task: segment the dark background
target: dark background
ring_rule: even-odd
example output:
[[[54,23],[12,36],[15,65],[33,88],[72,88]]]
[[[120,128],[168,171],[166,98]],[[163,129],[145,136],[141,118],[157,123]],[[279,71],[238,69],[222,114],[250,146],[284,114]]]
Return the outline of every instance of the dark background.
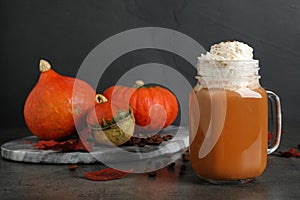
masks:
[[[260,60],[262,80],[262,85],[266,88],[271,89],[281,96],[284,122],[300,121],[300,97],[299,92],[300,78],[300,1],[294,0],[271,0],[250,1],[232,0],[228,1],[176,0],[87,0],[33,0],[29,1],[17,0],[0,0],[0,62],[1,114],[0,127],[24,127],[23,108],[26,97],[37,81],[39,76],[38,63],[40,58],[45,58],[51,62],[58,73],[70,76],[76,76],[76,73],[87,54],[97,45],[114,34],[133,28],[153,26],[173,29],[181,32],[193,38],[208,50],[212,44],[225,40],[239,40],[247,43],[255,49],[255,58]],[[182,71],[193,85],[195,69],[183,60],[169,53],[155,50],[145,50],[130,53],[121,57],[112,64],[101,80],[102,87],[104,88],[113,84],[128,69],[142,63],[157,62],[176,67],[181,66]]]

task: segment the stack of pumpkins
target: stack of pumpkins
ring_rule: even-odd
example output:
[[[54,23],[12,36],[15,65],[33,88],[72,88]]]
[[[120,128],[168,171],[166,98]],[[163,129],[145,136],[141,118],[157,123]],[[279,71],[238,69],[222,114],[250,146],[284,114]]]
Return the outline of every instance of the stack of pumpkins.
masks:
[[[40,64],[40,76],[38,81],[28,96],[25,103],[24,112],[25,121],[30,131],[39,138],[45,140],[58,140],[65,139],[75,134],[78,129],[90,128],[93,134],[95,141],[99,143],[119,146],[128,141],[133,134],[135,130],[141,132],[155,132],[172,124],[178,113],[178,103],[175,95],[168,90],[159,86],[145,87],[142,81],[137,81],[133,88],[122,86],[113,86],[105,90],[103,94],[96,94],[95,90],[85,81],[78,79],[61,75],[55,72],[47,61],[41,59]]]

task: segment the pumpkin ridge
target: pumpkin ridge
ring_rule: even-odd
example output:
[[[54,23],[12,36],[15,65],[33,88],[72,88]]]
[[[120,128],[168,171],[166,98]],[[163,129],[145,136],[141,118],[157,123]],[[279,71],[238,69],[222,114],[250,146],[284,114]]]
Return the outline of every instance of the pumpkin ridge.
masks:
[[[160,104],[160,102],[158,101],[154,101],[157,100],[153,97],[155,97],[157,92],[155,91],[154,87],[151,87],[147,90],[148,92],[151,96],[149,105],[148,104],[147,108],[151,108],[153,106],[157,103]],[[151,128],[155,127],[157,124],[158,118],[155,118],[155,115],[153,116],[150,115],[150,109],[148,109],[150,120]]]
[[[168,104],[169,100],[166,95],[163,95],[163,89],[164,91],[163,87],[160,91],[161,95],[164,99],[163,100],[165,110],[166,116],[165,123],[164,121],[163,128],[164,128],[168,125],[170,120],[169,121],[170,117],[169,102]]]
[[[152,101],[151,106],[155,106],[155,104],[157,104],[163,107],[164,107],[164,102],[162,102],[160,88],[159,88],[155,86],[148,89],[150,90],[152,95],[155,97],[159,96],[158,97],[160,98],[154,99],[153,98],[151,99],[156,101]],[[162,128],[162,127],[164,123],[164,121],[162,125],[162,122],[158,119],[154,119],[156,118],[152,119],[152,125],[151,123],[152,127],[151,128],[157,127]],[[158,118],[160,117],[156,116],[154,117],[158,117]],[[160,107],[159,108],[160,110]]]
[[[179,107],[179,105],[177,99],[175,95],[174,96],[172,92],[172,102],[173,100],[172,104],[171,102],[172,110],[171,109],[172,113],[178,113]],[[174,115],[171,115],[171,118],[172,122],[176,119],[177,115],[178,114]]]
[[[141,126],[143,126],[147,125],[147,123],[149,116],[146,114],[148,114],[148,110],[144,108],[148,105],[145,105],[145,99],[141,98],[144,97],[145,97],[147,92],[147,91],[144,90],[144,88],[140,88],[138,89],[137,89],[135,93],[136,93],[136,110],[140,111],[137,114],[137,124]],[[143,121],[140,120],[143,119]],[[144,100],[143,102],[141,101]]]

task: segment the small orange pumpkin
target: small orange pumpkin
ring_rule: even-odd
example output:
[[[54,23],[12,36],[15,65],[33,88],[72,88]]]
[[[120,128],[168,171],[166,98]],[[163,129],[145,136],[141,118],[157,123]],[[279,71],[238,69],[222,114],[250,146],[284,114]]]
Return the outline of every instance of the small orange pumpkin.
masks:
[[[87,116],[87,123],[91,130],[93,134],[94,138],[97,143],[109,145],[114,145],[119,146],[123,144],[128,141],[134,132],[135,123],[131,108],[127,105],[121,102],[117,102],[114,104],[106,99],[106,97],[100,94],[96,94],[96,100],[97,104],[94,109],[91,109]]]
[[[168,126],[173,123],[178,113],[178,103],[176,98],[174,94],[167,89],[159,86],[144,87],[144,83],[141,81],[136,81],[135,86],[131,88],[123,86],[113,86],[104,91],[103,95],[104,95],[109,99],[113,101],[117,101],[128,102],[132,108],[136,124],[140,127],[136,130],[145,132],[152,131],[157,131]]]
[[[95,105],[94,101],[95,91],[89,84],[81,80],[70,77],[60,75],[51,69],[51,65],[45,60],[40,60],[40,71],[41,73],[38,81],[28,96],[25,103],[24,110],[24,116],[27,126],[32,133],[41,139],[54,140],[63,139],[75,133],[75,121],[79,123],[84,119],[85,122],[85,116],[90,109]],[[73,93],[74,83],[76,79],[76,97]]]

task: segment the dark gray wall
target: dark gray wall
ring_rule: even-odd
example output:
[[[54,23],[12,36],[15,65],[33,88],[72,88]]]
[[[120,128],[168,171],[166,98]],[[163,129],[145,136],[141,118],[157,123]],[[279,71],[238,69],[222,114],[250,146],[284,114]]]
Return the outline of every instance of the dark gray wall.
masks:
[[[298,105],[300,101],[299,87],[300,79],[300,1],[294,0],[270,0],[250,1],[232,0],[228,1],[180,0],[76,0],[33,0],[29,1],[17,0],[0,0],[0,53],[1,122],[0,127],[25,126],[23,119],[23,107],[26,97],[38,79],[38,62],[40,58],[45,58],[51,61],[57,72],[65,75],[74,76],[86,55],[98,44],[107,38],[122,31],[138,27],[151,26],[165,27],[177,30],[190,36],[208,49],[211,44],[224,40],[233,39],[244,41],[254,47],[256,58],[260,59],[261,65],[262,85],[275,91],[281,96],[285,121],[295,120],[300,122],[300,109]],[[121,63],[127,69],[141,63],[160,62],[176,66],[187,65],[184,61],[165,52],[147,50],[140,52],[134,52],[129,55],[130,59],[123,57],[117,60],[107,72],[107,77],[102,80],[103,87],[113,84],[121,74],[116,72]],[[193,82],[194,69],[190,66],[183,73]]]

